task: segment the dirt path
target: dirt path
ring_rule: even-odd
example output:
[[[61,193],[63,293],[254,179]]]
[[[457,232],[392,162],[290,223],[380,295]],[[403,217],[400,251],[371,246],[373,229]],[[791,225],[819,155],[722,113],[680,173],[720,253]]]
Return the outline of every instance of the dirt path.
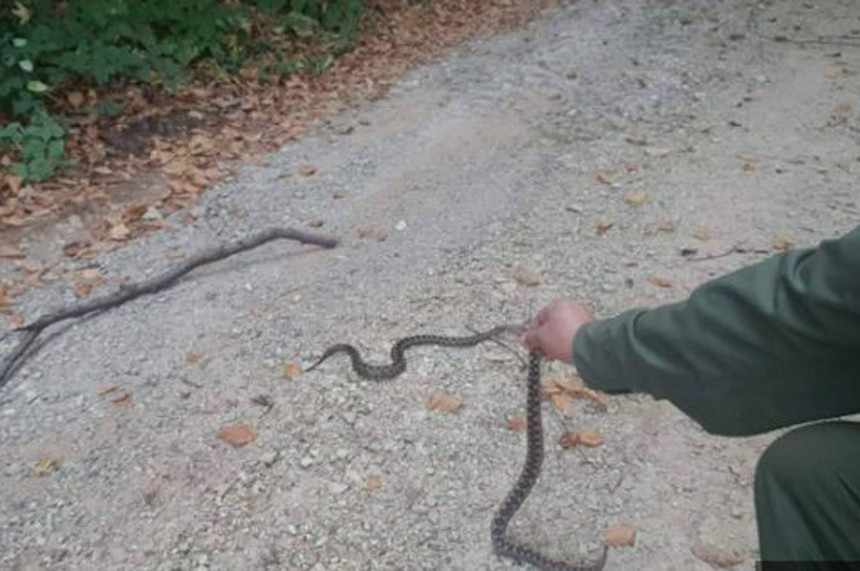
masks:
[[[524,435],[506,430],[506,418],[522,413],[524,378],[514,357],[489,344],[473,350],[418,349],[401,379],[380,385],[358,381],[341,359],[291,381],[284,376],[285,363],[310,360],[332,341],[352,340],[382,360],[392,339],[421,330],[454,333],[526,318],[542,304],[562,295],[584,298],[604,315],[681,298],[707,278],[757,260],[764,254],[736,254],[693,263],[680,254],[687,247],[706,257],[740,244],[765,250],[786,239],[799,247],[848,230],[858,219],[858,98],[859,12],[849,2],[764,4],[753,20],[746,3],[619,1],[562,3],[524,31],[464,46],[443,63],[414,72],[377,104],[342,116],[208,195],[192,226],[170,219],[174,227],[97,260],[110,279],[137,279],[209,244],[274,224],[310,225],[345,238],[333,252],[279,243],[199,271],[171,290],[63,329],[0,394],[0,567],[7,569],[256,569],[508,569],[489,550],[489,519],[517,474],[526,449]],[[709,436],[668,404],[634,395],[612,399],[607,412],[577,401],[566,418],[546,405],[549,449],[541,482],[512,530],[518,537],[559,557],[576,561],[596,555],[607,526],[626,522],[638,529],[636,547],[611,550],[610,569],[710,569],[709,561],[749,568],[757,557],[751,484],[756,457],[774,435],[739,440]],[[600,431],[606,442],[597,448],[561,450],[554,441],[564,430]],[[251,423],[259,436],[248,446],[234,449],[216,437],[227,423]],[[57,287],[34,292],[21,301],[28,317],[72,296]],[[424,402],[433,391],[448,391],[466,403],[456,415],[428,411]],[[758,34],[796,38],[847,35],[856,45],[801,45],[764,39]],[[131,404],[117,406],[97,389],[110,382],[131,394]],[[43,460],[55,461],[41,477],[33,469]],[[302,164],[316,165],[314,176],[298,174]],[[269,409],[251,400],[262,395],[274,405]]]

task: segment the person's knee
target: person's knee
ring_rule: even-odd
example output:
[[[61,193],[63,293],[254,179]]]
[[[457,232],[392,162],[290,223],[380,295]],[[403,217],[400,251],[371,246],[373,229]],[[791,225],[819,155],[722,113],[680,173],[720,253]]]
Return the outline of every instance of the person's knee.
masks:
[[[759,460],[756,470],[756,490],[766,483],[782,483],[797,487],[820,484],[824,480],[839,478],[839,466],[847,457],[855,457],[857,442],[856,437],[860,437],[860,424],[852,422],[826,422],[801,427],[782,435],[769,446]]]

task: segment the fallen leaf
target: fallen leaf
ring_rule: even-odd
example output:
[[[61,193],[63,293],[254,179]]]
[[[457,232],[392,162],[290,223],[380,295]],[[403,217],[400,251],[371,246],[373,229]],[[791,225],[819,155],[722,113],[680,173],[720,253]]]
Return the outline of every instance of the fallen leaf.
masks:
[[[837,126],[846,123],[852,114],[852,104],[849,102],[843,102],[836,106],[833,111],[830,119],[827,126]]]
[[[748,156],[743,158],[743,164],[742,168],[744,172],[751,172],[756,169],[757,159]]]
[[[614,226],[614,221],[607,219],[602,219],[598,221],[596,228],[596,233],[599,237],[605,234]]]
[[[570,393],[564,392],[560,392],[552,395],[552,401],[554,406],[565,415],[569,414],[570,411],[573,404],[573,398]]]
[[[84,282],[80,282],[75,284],[73,290],[77,298],[82,299],[89,297],[91,293],[93,288],[93,284]]]
[[[257,436],[257,430],[252,426],[245,423],[238,423],[225,425],[220,428],[217,434],[218,438],[237,448],[244,446],[256,440]]]
[[[574,447],[579,444],[579,434],[574,432],[564,432],[558,440],[558,444],[565,449]]]
[[[664,220],[649,223],[645,226],[644,233],[647,236],[655,235],[661,233],[673,233],[676,229],[676,225],[672,221]]]
[[[773,249],[778,252],[783,253],[787,252],[793,248],[793,244],[786,236],[781,236],[776,239],[772,245]]]
[[[520,432],[526,429],[527,425],[527,417],[520,415],[519,416],[515,416],[507,418],[507,427],[509,431],[516,432]]]
[[[302,371],[301,366],[294,362],[289,362],[285,364],[284,373],[284,377],[289,380],[293,380],[297,378],[301,375]]]
[[[39,477],[45,476],[53,472],[58,468],[59,464],[57,460],[49,458],[46,458],[41,460],[37,461],[34,467],[34,474]]]
[[[594,432],[584,432],[579,434],[579,442],[585,446],[590,447],[595,447],[600,446],[603,442],[603,438],[601,434]]]
[[[6,245],[0,245],[0,258],[9,259],[21,259],[25,257],[25,253],[19,249],[12,246]]]
[[[185,352],[185,359],[188,364],[194,364],[200,361],[202,354],[197,352],[191,351]]]
[[[11,305],[13,301],[13,298],[7,287],[1,284],[0,285],[0,307]]]
[[[452,394],[436,391],[430,394],[426,402],[427,409],[448,413],[453,413],[459,410],[463,405],[463,401],[458,397]]]
[[[583,389],[584,385],[582,380],[578,378],[562,377],[557,377],[550,379],[550,382],[562,390],[573,394]]]
[[[710,234],[706,231],[698,231],[692,235],[697,240],[704,243],[709,242],[711,238]]]
[[[120,388],[119,385],[112,383],[107,383],[105,384],[99,385],[96,389],[97,394],[101,396],[117,390]]]
[[[613,547],[623,547],[627,546],[631,547],[635,545],[636,533],[636,529],[632,526],[624,524],[617,524],[609,528],[606,533],[606,542]]]
[[[649,200],[650,196],[648,192],[642,191],[633,191],[626,196],[625,199],[626,204],[631,207],[638,207],[643,205]]]
[[[671,288],[672,286],[671,282],[661,277],[657,276],[651,276],[646,280],[651,284],[661,288]]]
[[[600,170],[595,175],[595,179],[600,183],[608,185],[612,183],[612,179],[614,172],[606,170]]]
[[[118,406],[126,406],[130,405],[132,401],[132,397],[130,393],[123,391],[123,393],[110,401],[115,405]]]
[[[84,94],[80,92],[70,92],[67,97],[67,101],[74,107],[80,107],[84,103],[85,99]]]
[[[74,258],[78,258],[90,253],[92,250],[92,246],[91,242],[76,241],[65,244],[63,247],[63,252],[68,256]]]
[[[127,239],[131,235],[131,231],[124,223],[120,222],[119,223],[112,225],[109,231],[109,235],[112,240],[117,241],[122,241]]]
[[[298,171],[300,175],[307,177],[314,175],[317,171],[317,167],[312,164],[304,164],[300,166]]]
[[[383,480],[381,476],[368,476],[366,479],[365,486],[367,491],[372,491],[380,489],[383,485]]]
[[[539,285],[541,282],[541,275],[537,272],[521,268],[516,270],[514,277],[515,281],[521,285],[531,287]]]

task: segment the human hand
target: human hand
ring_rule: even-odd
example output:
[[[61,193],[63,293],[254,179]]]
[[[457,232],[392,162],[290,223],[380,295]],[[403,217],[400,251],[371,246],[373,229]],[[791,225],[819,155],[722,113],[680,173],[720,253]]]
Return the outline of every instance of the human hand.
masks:
[[[531,351],[537,351],[547,358],[563,361],[569,363],[573,363],[573,339],[580,327],[594,320],[592,312],[585,306],[571,299],[563,298],[555,301],[541,310],[533,320],[521,338],[521,342]]]

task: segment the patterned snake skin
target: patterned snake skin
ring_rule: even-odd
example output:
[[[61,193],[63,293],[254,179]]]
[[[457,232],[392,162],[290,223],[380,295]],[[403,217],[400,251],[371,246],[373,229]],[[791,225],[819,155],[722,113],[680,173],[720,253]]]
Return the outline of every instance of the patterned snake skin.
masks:
[[[509,558],[521,563],[528,563],[540,570],[585,571],[596,571],[603,568],[607,555],[606,546],[600,559],[593,564],[578,566],[553,560],[533,549],[517,544],[507,536],[507,528],[512,518],[525,501],[538,479],[543,460],[544,448],[540,396],[540,356],[535,352],[530,352],[529,358],[527,404],[527,455],[521,474],[494,516],[491,528],[492,545],[497,555]],[[362,378],[374,380],[388,380],[396,377],[406,370],[405,349],[420,345],[432,345],[450,347],[470,347],[494,338],[506,332],[522,330],[518,326],[502,325],[485,332],[465,337],[453,337],[430,335],[417,335],[404,338],[395,343],[391,350],[392,363],[388,365],[370,365],[364,362],[356,348],[348,344],[337,344],[327,348],[323,354],[307,371],[315,369],[330,357],[338,353],[346,353],[351,359],[353,370]]]

